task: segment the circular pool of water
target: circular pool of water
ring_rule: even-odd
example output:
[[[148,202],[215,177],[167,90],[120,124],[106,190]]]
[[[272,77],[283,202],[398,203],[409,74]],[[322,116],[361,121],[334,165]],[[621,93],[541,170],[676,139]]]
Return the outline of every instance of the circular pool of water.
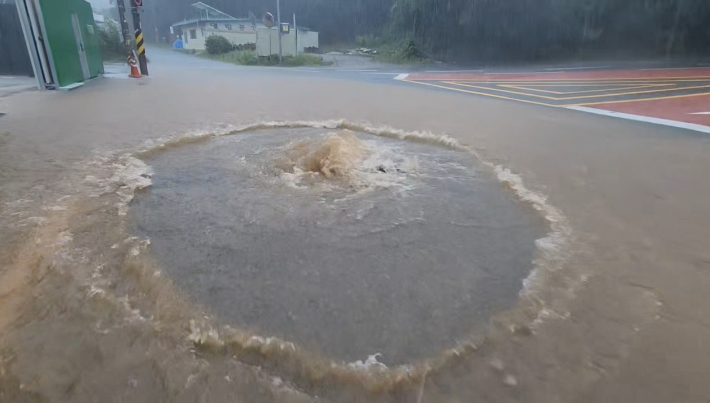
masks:
[[[543,219],[505,187],[469,153],[441,146],[380,137],[371,134],[309,128],[305,129],[271,129],[215,138],[201,143],[185,145],[162,152],[149,161],[153,169],[153,186],[136,197],[130,207],[130,226],[134,232],[151,240],[151,253],[182,292],[197,303],[203,305],[224,322],[266,336],[276,336],[339,360],[354,361],[379,352],[386,365],[406,363],[429,357],[482,329],[493,313],[511,308],[532,266],[536,239],[545,236],[546,228]]]

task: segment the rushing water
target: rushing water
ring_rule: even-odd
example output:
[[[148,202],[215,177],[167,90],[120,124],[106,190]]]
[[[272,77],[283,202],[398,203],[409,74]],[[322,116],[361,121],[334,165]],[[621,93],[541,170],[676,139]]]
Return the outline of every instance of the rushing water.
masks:
[[[380,353],[380,361],[390,366],[427,358],[480,330],[492,313],[509,309],[516,301],[524,280],[531,272],[536,239],[544,237],[543,219],[467,152],[436,145],[390,139],[363,133],[308,128],[266,130],[219,138],[167,150],[149,161],[153,169],[152,186],[139,194],[132,204],[129,223],[135,233],[151,241],[151,251],[160,266],[189,298],[216,314],[222,322],[264,336],[275,336],[337,360],[352,361]]]
[[[447,136],[363,125],[345,121],[260,122],[238,128],[229,127],[149,141],[131,152],[96,152],[46,189],[6,204],[0,215],[5,228],[28,229],[8,242],[0,257],[9,261],[0,284],[0,329],[6,329],[0,344],[0,401],[196,401],[231,401],[246,397],[248,401],[419,401],[427,383],[429,401],[439,401],[464,364],[466,377],[489,373],[484,355],[502,333],[527,337],[549,316],[550,274],[558,272],[570,234],[564,217],[541,194],[527,190],[518,176],[501,167],[486,163]],[[563,295],[570,295],[570,283],[563,283]]]

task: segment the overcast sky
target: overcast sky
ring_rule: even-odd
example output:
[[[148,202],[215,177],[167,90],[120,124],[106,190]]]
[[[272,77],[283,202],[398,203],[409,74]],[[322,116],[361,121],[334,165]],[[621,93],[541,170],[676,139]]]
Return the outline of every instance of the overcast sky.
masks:
[[[87,0],[91,3],[92,7],[95,11],[102,10],[109,7],[110,6],[109,1],[110,0]]]

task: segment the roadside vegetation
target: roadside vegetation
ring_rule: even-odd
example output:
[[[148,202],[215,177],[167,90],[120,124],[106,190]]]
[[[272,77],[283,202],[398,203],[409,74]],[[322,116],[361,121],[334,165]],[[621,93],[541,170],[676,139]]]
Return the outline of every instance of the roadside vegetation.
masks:
[[[476,0],[290,0],[281,3],[282,15],[298,14],[298,23],[319,32],[322,52],[334,51],[345,52],[360,48],[377,50],[374,57],[391,62],[419,62],[425,59],[453,62],[521,62],[547,60],[602,58],[659,58],[672,57],[691,58],[707,54],[710,41],[710,0],[530,0],[522,1]],[[146,24],[156,23],[161,32],[168,31],[171,24],[188,16],[195,0],[154,0],[160,12],[154,16],[146,15]],[[274,9],[260,0],[210,0],[210,5],[229,14],[241,16],[251,10]],[[145,26],[144,31],[152,32],[153,26]],[[153,13],[152,8],[148,7],[145,13]]]
[[[382,43],[378,46],[372,46],[374,39],[367,41],[360,40],[357,42],[366,44],[366,49],[375,49],[370,52],[375,60],[388,63],[405,64],[417,64],[426,63],[432,61],[429,57],[416,42],[413,38],[407,38],[399,40],[392,40]]]
[[[229,42],[225,37],[214,35],[207,38],[205,42],[206,51],[197,53],[198,56],[240,65],[253,66],[276,66],[280,65],[278,56],[264,57],[257,56],[255,44],[235,45]],[[320,56],[312,54],[300,54],[296,56],[283,56],[283,65],[288,67],[307,66],[322,66],[331,65],[332,63],[323,61]]]
[[[399,39],[391,37],[386,39],[372,35],[364,35],[362,36],[357,36],[353,42],[328,45],[321,48],[321,52],[325,54],[332,52],[346,54],[352,54],[364,56],[370,56],[375,60],[380,62],[398,64],[421,64],[428,63],[433,61],[425,51],[411,38],[407,38]]]
[[[121,37],[121,33],[117,22],[110,20],[108,22],[98,29],[99,42],[102,52],[104,61],[111,62],[124,62],[126,57],[126,56]]]

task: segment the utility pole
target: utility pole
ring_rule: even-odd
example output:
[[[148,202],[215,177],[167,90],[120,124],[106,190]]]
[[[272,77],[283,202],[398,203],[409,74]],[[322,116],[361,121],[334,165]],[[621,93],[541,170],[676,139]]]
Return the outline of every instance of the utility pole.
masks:
[[[279,61],[282,66],[283,62],[282,43],[282,34],[280,7],[280,0],[277,0],[277,14],[278,26],[277,24],[278,29],[279,51]]]
[[[125,7],[124,0],[118,0],[117,3],[122,34],[124,46],[128,58],[132,57],[132,52],[131,43],[129,37],[129,30],[128,23],[125,17]]]
[[[296,23],[296,15],[294,12],[293,17],[293,22],[295,34],[295,55],[298,56],[298,29]]]
[[[141,27],[139,9],[142,5],[143,0],[131,0],[132,2],[131,6],[133,18],[133,23],[135,31],[135,38],[139,64],[142,75],[148,75],[147,60],[145,54],[145,47],[143,35]]]

